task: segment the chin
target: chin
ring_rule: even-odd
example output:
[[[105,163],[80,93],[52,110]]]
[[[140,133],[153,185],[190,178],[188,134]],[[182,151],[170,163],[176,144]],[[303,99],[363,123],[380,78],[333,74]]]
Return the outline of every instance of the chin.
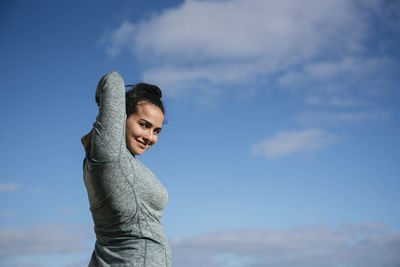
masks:
[[[129,146],[127,147],[130,152],[135,155],[141,155],[144,151],[139,149],[135,149]]]
[[[146,150],[144,150],[139,148],[134,150],[133,151],[135,155],[139,155],[143,154]]]

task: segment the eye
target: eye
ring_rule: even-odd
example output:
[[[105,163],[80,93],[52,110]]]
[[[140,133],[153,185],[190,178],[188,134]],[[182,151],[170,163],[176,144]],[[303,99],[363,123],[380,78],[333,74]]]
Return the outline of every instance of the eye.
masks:
[[[161,132],[161,129],[159,128],[157,128],[153,130],[153,132],[156,136],[157,135]]]

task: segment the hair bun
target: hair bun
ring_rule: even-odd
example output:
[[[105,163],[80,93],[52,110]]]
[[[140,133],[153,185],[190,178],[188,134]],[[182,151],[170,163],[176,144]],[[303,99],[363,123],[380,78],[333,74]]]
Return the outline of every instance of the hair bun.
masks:
[[[156,106],[160,108],[164,114],[164,107],[161,99],[162,97],[162,91],[158,86],[150,84],[144,83],[139,83],[135,85],[127,85],[125,86],[131,89],[126,92],[126,113],[128,117],[131,114],[136,113],[136,106],[140,101],[145,101]]]
[[[158,87],[154,85],[153,85],[148,89],[151,91],[160,99],[162,98],[162,92],[159,87]]]
[[[158,86],[150,84],[144,83],[139,83],[134,86],[134,90],[139,94],[141,93],[145,94],[150,95],[159,99],[163,98],[162,97],[162,92],[160,88]]]

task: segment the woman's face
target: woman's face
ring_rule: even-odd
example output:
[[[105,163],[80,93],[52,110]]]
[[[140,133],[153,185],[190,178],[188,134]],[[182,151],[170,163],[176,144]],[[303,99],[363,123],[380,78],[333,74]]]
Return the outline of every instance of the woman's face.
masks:
[[[137,112],[129,116],[126,121],[126,141],[128,149],[135,155],[140,155],[146,150],[156,143],[156,142],[164,120],[164,115],[160,108],[152,104],[142,101],[137,104]]]

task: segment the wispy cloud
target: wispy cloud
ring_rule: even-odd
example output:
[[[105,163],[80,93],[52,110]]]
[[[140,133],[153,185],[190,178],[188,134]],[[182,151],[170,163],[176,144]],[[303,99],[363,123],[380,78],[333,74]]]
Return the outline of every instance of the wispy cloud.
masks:
[[[34,261],[30,261],[30,262],[19,263],[11,264],[6,264],[2,266],[4,267],[45,267],[45,265],[40,263],[35,263]]]
[[[281,75],[277,81],[280,86],[286,88],[290,88],[296,91],[302,91],[305,95],[305,103],[313,105],[339,107],[357,107],[370,105],[375,99],[389,94],[396,86],[394,79],[393,73],[388,71],[388,69],[394,69],[395,63],[391,59],[384,57],[372,57],[368,58],[352,57],[346,57],[336,61],[321,61],[304,64],[299,71],[288,71]]]
[[[28,188],[31,193],[38,194],[43,193],[43,191],[44,191],[42,187],[38,186],[32,186]]]
[[[9,258],[19,255],[25,255],[41,253],[67,253],[85,251],[91,252],[89,247],[88,247],[86,242],[90,236],[86,233],[91,233],[90,227],[84,227],[80,225],[71,225],[45,224],[25,227],[6,227],[0,228],[0,261]]]
[[[134,37],[136,30],[136,26],[128,22],[123,22],[119,27],[119,28],[113,31],[107,30],[99,41],[100,44],[106,44],[107,53],[112,56],[116,56],[124,49],[129,47],[130,43],[134,41]]]
[[[304,125],[313,126],[332,126],[353,125],[357,124],[360,125],[367,122],[376,121],[383,121],[388,120],[391,116],[390,112],[386,111],[376,110],[369,110],[365,111],[351,111],[343,112],[345,111],[336,112],[318,111],[314,111],[304,112],[295,116],[294,120]]]
[[[18,183],[11,182],[9,183],[4,183],[0,184],[0,192],[9,192],[9,193],[18,191],[22,189],[24,189],[30,192],[31,193],[38,194],[43,192],[43,188],[39,186],[28,186],[24,185],[24,186]]]
[[[4,183],[0,184],[0,192],[14,192],[20,190],[22,186],[20,184],[14,183]]]
[[[398,252],[400,248],[400,231],[391,231],[383,225],[366,223],[358,225],[347,225],[336,228],[332,227],[298,228],[286,230],[275,229],[257,230],[220,231],[185,239],[172,241],[173,260],[176,267],[184,267],[188,266],[197,267],[203,266],[214,267],[240,266],[245,267],[285,267],[302,266],[313,267],[328,266],[337,267],[341,266],[362,267],[370,267],[383,266],[394,267],[400,265],[400,256]]]
[[[62,213],[67,214],[71,214],[76,213],[76,209],[72,207],[64,206],[65,207],[60,207],[59,211]]]
[[[286,267],[301,266],[314,267],[327,266],[338,267],[342,266],[361,267],[374,267],[379,266],[396,267],[400,262],[400,256],[398,252],[400,248],[400,232],[391,229],[385,225],[377,223],[362,223],[364,224],[343,225],[339,227],[324,226],[318,227],[300,227],[291,229],[233,230],[219,231],[187,238],[175,239],[170,240],[174,267],[204,267]],[[79,258],[84,258],[80,252],[86,253],[89,258],[93,244],[87,245],[89,228],[81,225],[62,225],[52,224],[21,227],[0,228],[0,264],[8,262],[14,257],[21,257],[25,258],[38,253],[42,255],[56,255],[74,253],[79,253]],[[80,266],[87,264],[88,260],[77,261],[71,257],[72,264],[67,266]],[[45,262],[37,262],[35,266],[40,266]]]
[[[293,95],[301,101],[301,108],[315,108],[313,113],[297,111],[296,119],[308,127],[336,126],[358,122],[369,122],[383,118],[390,118],[387,112],[383,111],[384,102],[399,86],[399,59],[392,56],[400,44],[398,25],[400,21],[400,8],[393,1],[373,0],[364,1],[356,0],[307,0],[303,1],[289,0],[278,1],[248,0],[209,1],[187,0],[178,6],[149,15],[134,24],[127,19],[117,28],[106,31],[101,40],[109,55],[114,57],[121,53],[128,51],[141,63],[142,79],[160,85],[167,96],[177,97],[194,96],[195,101],[210,103],[228,89],[243,92],[258,92],[262,90],[279,90]],[[282,157],[296,153],[323,149],[338,139],[335,134],[321,129],[309,129],[304,131],[282,132],[253,146],[254,153],[270,158]],[[330,119],[330,123],[323,121],[324,117]],[[322,109],[330,108],[329,113]]]
[[[15,218],[17,216],[16,213],[10,212],[0,212],[0,218]]]
[[[114,56],[127,49],[143,62],[143,79],[157,82],[171,94],[191,89],[203,84],[211,90],[222,85],[245,84],[256,81],[261,77],[271,80],[274,76],[283,71],[294,71],[279,78],[279,84],[289,84],[305,75],[311,75],[328,78],[350,69],[352,73],[359,71],[363,74],[376,65],[387,67],[387,59],[383,56],[371,58],[369,43],[379,26],[394,25],[393,20],[398,18],[394,15],[397,9],[391,9],[392,16],[388,16],[387,6],[384,1],[376,0],[363,1],[355,0],[329,0],[321,2],[316,0],[294,1],[232,0],[228,1],[186,1],[181,5],[147,17],[138,23],[124,22],[116,29],[109,31],[102,37],[102,41],[110,55]],[[382,40],[380,44],[382,54],[384,45]],[[299,73],[294,70],[304,69]]]
[[[264,156],[268,159],[277,158],[291,155],[295,153],[314,151],[320,150],[326,147],[334,142],[338,140],[338,137],[324,130],[320,129],[305,129],[307,130],[295,131],[283,131],[272,137],[269,137],[264,140],[257,143],[253,145],[253,151],[256,155],[260,155]]]

